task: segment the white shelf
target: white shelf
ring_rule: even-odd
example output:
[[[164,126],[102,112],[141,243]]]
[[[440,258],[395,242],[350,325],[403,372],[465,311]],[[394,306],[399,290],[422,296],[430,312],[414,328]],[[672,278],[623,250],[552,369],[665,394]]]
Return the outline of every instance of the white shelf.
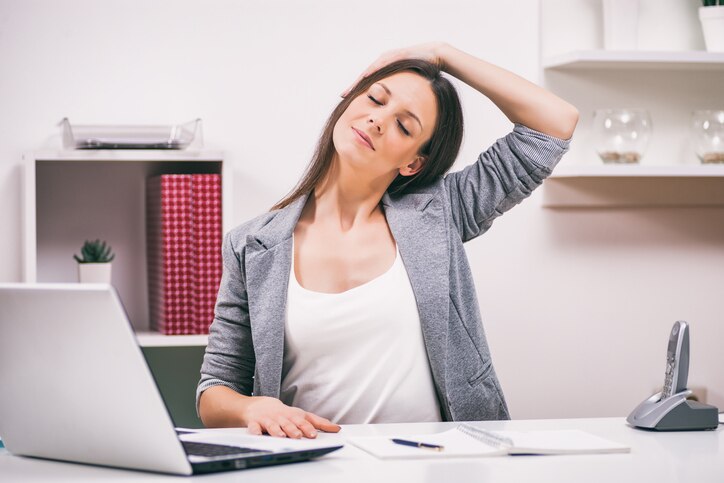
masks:
[[[633,207],[724,207],[724,165],[689,165],[667,166],[627,165],[597,165],[567,166],[558,166],[550,177],[543,183],[543,206],[551,208],[610,208]]]
[[[163,150],[159,149],[151,150],[140,149],[128,150],[92,150],[42,150],[33,152],[30,156],[35,160],[50,161],[54,160],[91,161],[147,161],[151,162],[164,161],[180,162],[223,161],[223,152],[214,150]]]
[[[679,177],[686,178],[709,177],[724,177],[724,164],[718,165],[670,165],[666,166],[646,165],[602,165],[565,165],[557,167],[551,175],[550,178],[613,177]]]
[[[715,53],[703,51],[678,51],[674,52],[658,51],[626,51],[588,50],[586,51],[575,51],[548,57],[543,60],[542,65],[544,69],[570,70],[585,69],[648,69],[671,70],[705,70],[724,71],[724,53]]]
[[[202,347],[207,345],[208,341],[208,335],[165,335],[153,332],[137,332],[136,335],[137,340],[140,346],[145,347],[188,347],[197,346]]]

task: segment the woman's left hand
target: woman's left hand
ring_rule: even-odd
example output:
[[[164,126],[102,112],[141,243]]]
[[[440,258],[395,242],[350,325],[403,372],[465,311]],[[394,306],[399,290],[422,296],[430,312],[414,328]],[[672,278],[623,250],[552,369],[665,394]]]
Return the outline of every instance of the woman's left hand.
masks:
[[[379,56],[373,63],[369,65],[357,79],[343,92],[342,97],[344,97],[364,78],[372,73],[393,62],[405,59],[419,59],[427,61],[436,65],[441,69],[445,66],[440,52],[445,44],[444,42],[430,42],[413,46],[388,51]]]

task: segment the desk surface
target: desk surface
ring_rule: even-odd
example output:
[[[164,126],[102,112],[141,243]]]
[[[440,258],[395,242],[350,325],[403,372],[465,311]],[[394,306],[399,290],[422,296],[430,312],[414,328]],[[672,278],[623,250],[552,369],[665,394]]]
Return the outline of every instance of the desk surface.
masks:
[[[457,483],[486,481],[505,482],[509,481],[592,482],[718,482],[724,481],[724,425],[715,431],[658,433],[638,430],[628,427],[622,417],[593,419],[494,421],[478,423],[490,429],[526,430],[557,429],[580,429],[630,446],[632,452],[625,454],[547,456],[512,456],[426,460],[379,460],[351,445],[315,461],[202,476],[204,481],[230,482],[235,481],[272,483],[281,482],[348,483],[421,482],[432,483],[453,481]],[[17,457],[0,448],[0,479],[4,482],[21,481],[27,483],[56,480],[79,482],[92,481],[137,482],[171,480],[180,481],[177,477]],[[420,434],[442,431],[452,427],[457,423],[417,423],[377,425],[346,425],[338,435],[324,434],[319,436],[333,441],[347,436]]]

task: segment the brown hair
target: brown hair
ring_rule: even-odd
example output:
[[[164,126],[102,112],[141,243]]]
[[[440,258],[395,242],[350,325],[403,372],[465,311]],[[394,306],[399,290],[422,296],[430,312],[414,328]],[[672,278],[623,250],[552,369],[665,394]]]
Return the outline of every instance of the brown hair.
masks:
[[[463,127],[462,110],[457,92],[451,82],[441,74],[440,68],[429,62],[416,59],[405,59],[387,65],[359,81],[357,85],[339,103],[328,118],[319,140],[314,154],[302,178],[288,195],[273,206],[272,210],[284,208],[298,199],[312,192],[326,176],[329,171],[335,151],[333,140],[333,131],[337,122],[352,101],[375,83],[394,74],[406,71],[416,73],[429,81],[437,102],[437,122],[431,138],[420,149],[419,154],[427,158],[421,170],[413,176],[397,175],[387,190],[392,194],[400,194],[412,191],[416,188],[430,183],[443,174],[452,166],[456,158],[462,141]]]

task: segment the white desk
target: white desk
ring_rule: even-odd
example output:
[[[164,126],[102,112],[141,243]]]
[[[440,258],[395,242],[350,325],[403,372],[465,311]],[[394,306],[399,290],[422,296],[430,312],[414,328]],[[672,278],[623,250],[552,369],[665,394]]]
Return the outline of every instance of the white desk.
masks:
[[[202,481],[284,483],[308,482],[321,483],[396,483],[419,482],[433,483],[496,482],[603,482],[614,483],[675,482],[679,483],[724,482],[724,425],[715,431],[658,433],[631,429],[622,418],[602,418],[598,419],[496,421],[480,424],[490,429],[532,430],[541,429],[581,429],[631,446],[631,453],[569,456],[529,456],[419,460],[379,460],[350,445],[316,461],[193,477]],[[184,478],[16,457],[0,449],[0,479],[3,483],[20,482],[28,483],[58,480],[78,482],[112,481],[116,482],[175,481]],[[335,439],[353,435],[403,435],[442,431],[451,428],[455,423],[420,423],[388,425],[345,425],[339,435],[320,435],[325,438]]]

